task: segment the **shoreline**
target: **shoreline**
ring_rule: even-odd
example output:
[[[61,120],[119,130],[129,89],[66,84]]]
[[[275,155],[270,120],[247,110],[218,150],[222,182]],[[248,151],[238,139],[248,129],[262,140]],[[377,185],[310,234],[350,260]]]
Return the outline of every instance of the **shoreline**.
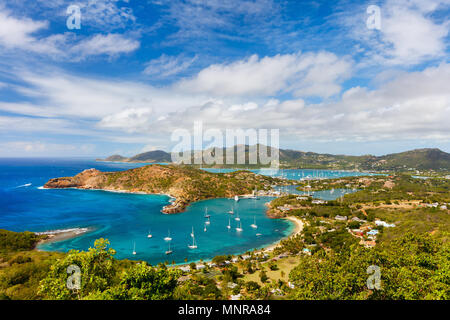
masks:
[[[304,227],[304,222],[300,219],[296,217],[292,216],[287,216],[279,219],[285,219],[290,221],[294,224],[294,228],[290,234],[289,236],[284,237],[276,242],[269,245],[259,250],[259,251],[264,252],[271,252],[280,245],[281,241],[300,234],[302,231]]]
[[[44,244],[49,243],[57,242],[77,237],[92,231],[95,230],[91,227],[86,228],[76,228],[62,229],[50,230],[42,232],[35,232],[36,235],[44,235],[48,237],[40,240],[36,243],[35,250],[40,251],[45,251],[47,250],[42,250],[38,247]]]

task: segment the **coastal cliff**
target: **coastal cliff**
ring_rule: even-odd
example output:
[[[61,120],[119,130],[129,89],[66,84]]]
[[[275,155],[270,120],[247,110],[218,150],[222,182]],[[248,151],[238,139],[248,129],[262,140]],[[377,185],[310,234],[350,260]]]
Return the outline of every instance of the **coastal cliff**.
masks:
[[[251,194],[255,189],[262,190],[269,190],[273,184],[284,183],[280,179],[259,175],[246,171],[237,171],[229,173],[211,173],[203,170],[185,166],[169,165],[159,165],[155,164],[119,172],[102,172],[96,169],[88,169],[72,177],[65,177],[50,179],[43,187],[48,189],[58,188],[99,189],[110,191],[140,192],[151,194],[166,194],[176,199],[173,203],[163,208],[163,212],[169,214],[181,212],[192,202],[211,198],[230,197],[237,195]]]

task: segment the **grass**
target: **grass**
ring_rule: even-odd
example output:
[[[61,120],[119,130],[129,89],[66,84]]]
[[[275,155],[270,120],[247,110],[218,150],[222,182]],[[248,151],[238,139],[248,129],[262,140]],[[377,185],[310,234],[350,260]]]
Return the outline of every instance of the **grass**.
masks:
[[[261,264],[263,265],[269,280],[273,280],[277,281],[279,280],[288,281],[288,277],[291,270],[298,265],[299,261],[298,257],[293,256],[279,259],[276,263],[278,270],[270,270],[267,263]],[[251,274],[245,274],[242,279],[247,282],[248,281],[254,281],[261,285],[263,284],[260,280],[260,272],[259,270]],[[280,276],[283,271],[284,273],[284,277]]]

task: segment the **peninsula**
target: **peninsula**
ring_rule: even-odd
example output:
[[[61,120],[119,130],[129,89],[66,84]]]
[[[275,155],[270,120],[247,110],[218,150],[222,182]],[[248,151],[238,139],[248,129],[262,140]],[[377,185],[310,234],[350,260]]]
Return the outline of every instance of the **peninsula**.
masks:
[[[117,191],[154,194],[166,194],[176,199],[171,204],[163,208],[163,212],[168,214],[182,212],[192,202],[213,198],[230,197],[252,194],[256,190],[270,190],[272,185],[289,183],[286,180],[260,175],[247,171],[237,171],[229,173],[213,173],[187,166],[153,164],[138,168],[116,172],[102,172],[96,169],[88,169],[72,177],[51,178],[43,187],[48,189],[59,188],[98,189],[110,191]]]

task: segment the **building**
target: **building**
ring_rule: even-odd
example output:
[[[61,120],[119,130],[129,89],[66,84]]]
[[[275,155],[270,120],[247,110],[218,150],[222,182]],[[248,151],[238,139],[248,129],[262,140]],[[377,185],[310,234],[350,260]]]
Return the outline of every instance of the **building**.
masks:
[[[370,230],[368,233],[367,231],[367,235],[373,235],[371,236],[376,235],[380,232],[376,229],[374,229]]]
[[[185,266],[183,266],[179,267],[180,270],[184,272],[190,272],[191,269],[189,265]]]
[[[347,219],[347,217],[345,216],[336,215],[335,218],[335,220],[344,221],[348,220]]]
[[[376,220],[375,223],[377,226],[390,227],[395,227],[395,224],[389,224],[384,221],[378,220]]]
[[[317,200],[312,200],[312,202],[310,203],[315,204],[325,204],[328,202],[323,200],[319,200],[315,199]]]

